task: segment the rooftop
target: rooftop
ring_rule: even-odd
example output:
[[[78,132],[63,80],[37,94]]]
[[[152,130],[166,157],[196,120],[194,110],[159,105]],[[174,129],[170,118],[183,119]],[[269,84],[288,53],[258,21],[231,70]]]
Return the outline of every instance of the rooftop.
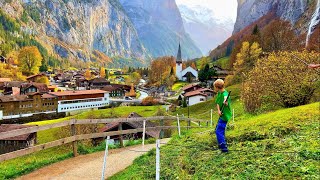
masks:
[[[1,124],[0,127],[0,132],[7,132],[19,129],[27,128],[32,127],[36,127],[34,126],[28,125],[12,124]],[[27,138],[33,133],[29,133],[29,134],[20,135],[20,136],[13,137],[2,139],[0,139],[1,140],[14,140],[21,141],[29,139]]]
[[[0,102],[8,102],[23,101],[28,101],[33,99],[29,99],[27,95],[17,95],[15,96],[8,95],[4,96],[0,96]]]
[[[81,91],[71,91],[55,92],[50,92],[50,94],[57,96],[66,96],[81,95],[96,94],[101,94],[108,93],[108,91],[98,90],[83,90]]]
[[[206,97],[207,95],[199,91],[191,91],[193,92],[189,92],[184,95],[186,97],[190,97],[199,95],[204,96]]]

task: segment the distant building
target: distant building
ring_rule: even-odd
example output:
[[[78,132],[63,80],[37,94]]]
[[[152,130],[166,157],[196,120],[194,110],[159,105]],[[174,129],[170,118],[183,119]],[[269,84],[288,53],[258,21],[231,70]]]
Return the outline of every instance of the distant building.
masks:
[[[110,92],[110,97],[115,98],[113,97],[119,98],[123,98],[125,95],[126,91],[123,87],[119,86],[108,85],[104,87],[100,90],[102,90]]]
[[[232,71],[218,67],[219,66],[214,66],[210,69],[214,69],[212,70],[216,71],[216,73],[217,75],[213,77],[212,76],[213,81],[218,80],[216,79],[221,79],[225,80],[225,79],[228,75],[232,75]]]
[[[205,88],[201,88],[196,84],[192,84],[184,88],[184,97],[186,97],[188,99],[189,103],[188,105],[194,105],[199,103],[204,102],[208,100],[213,98],[215,94],[213,90],[211,89]]]
[[[41,93],[45,93],[49,92],[49,89],[47,85],[43,83],[36,83],[33,82],[29,83],[25,83],[21,84],[20,89],[20,94],[26,94],[38,92]]]
[[[25,79],[29,82],[36,82],[37,80],[38,79],[42,77],[46,77],[46,74],[44,73],[39,73],[41,74],[31,75],[33,76],[29,76]]]
[[[2,139],[0,139],[0,154],[3,154],[22,149],[34,146],[37,142],[37,134],[36,132],[34,133],[30,133],[18,136]],[[15,130],[20,129],[31,127],[34,127],[32,126],[21,125],[15,124],[3,124],[1,125],[0,126],[0,132],[7,132]]]
[[[190,84],[182,88],[183,92],[184,93],[185,93],[198,90],[199,89],[201,89],[201,86],[197,83],[193,84]]]
[[[16,118],[27,117],[31,116],[35,114],[48,113],[56,113],[57,111],[58,104],[57,103],[57,98],[54,96],[48,94],[34,93],[33,94],[25,95],[18,95],[14,96],[8,95],[4,96],[0,96],[0,111],[3,111],[3,119],[9,119]]]
[[[16,81],[11,81],[9,82],[4,82],[3,90],[4,90],[3,94],[6,95],[19,95],[20,93],[20,89],[22,84],[26,82]]]
[[[108,106],[110,102],[109,92],[101,90],[85,90],[83,91],[73,91],[55,92],[51,92],[48,94],[58,97],[58,112],[69,112],[78,110],[91,109],[95,109]]]
[[[198,80],[198,71],[195,69],[194,69],[191,67],[190,66],[185,69],[182,68],[183,59],[182,61],[182,59],[181,46],[179,42],[179,47],[177,56],[176,61],[176,74],[177,78],[181,81],[186,81],[190,78],[191,82],[193,80]]]
[[[91,89],[100,89],[108,85],[110,85],[110,82],[104,78],[95,78],[89,81],[90,90]]]

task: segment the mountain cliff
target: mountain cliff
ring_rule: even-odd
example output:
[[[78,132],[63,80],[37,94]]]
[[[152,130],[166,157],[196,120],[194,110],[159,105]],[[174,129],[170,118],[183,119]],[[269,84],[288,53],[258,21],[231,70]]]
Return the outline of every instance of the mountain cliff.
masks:
[[[310,2],[315,0],[271,0],[273,1],[267,0],[238,0],[238,8],[237,19],[234,28],[233,35],[259,19],[264,16],[271,12],[275,13],[279,17],[284,20],[290,21],[294,25],[301,17],[305,12]]]
[[[110,57],[119,57],[137,59],[141,61],[149,58],[148,55],[138,36],[136,30],[130,20],[126,15],[118,1],[110,0],[87,0],[83,1],[75,0],[25,0],[21,1],[13,1],[9,3],[1,1],[0,5],[4,11],[13,16],[20,19],[25,18],[24,30],[36,36],[39,40],[43,44],[54,53],[58,54],[61,58],[72,59],[79,59],[84,61],[88,61],[93,51],[99,51]],[[138,63],[143,65],[143,62]]]
[[[175,1],[176,0],[119,0],[137,30],[139,37],[149,53],[150,52],[152,56],[156,57],[168,55],[176,55],[179,42],[180,41],[182,45],[182,49],[184,58],[186,59],[198,57],[202,55],[201,51],[198,48],[190,37],[185,31],[183,23],[180,12]]]

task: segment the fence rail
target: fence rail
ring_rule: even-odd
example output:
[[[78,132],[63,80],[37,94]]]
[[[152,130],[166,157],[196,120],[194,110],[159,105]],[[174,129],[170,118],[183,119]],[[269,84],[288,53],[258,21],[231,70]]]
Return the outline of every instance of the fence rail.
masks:
[[[73,143],[73,151],[75,157],[77,154],[77,141],[89,139],[102,138],[102,137],[113,136],[145,132],[145,130],[154,130],[173,129],[178,128],[179,131],[181,127],[182,128],[190,128],[190,126],[180,126],[179,122],[177,126],[161,126],[151,127],[141,128],[126,130],[122,130],[106,132],[98,133],[84,134],[76,135],[75,129],[75,125],[98,124],[114,123],[117,122],[121,123],[125,122],[154,121],[173,120],[177,120],[177,117],[162,116],[158,116],[154,117],[128,118],[97,119],[93,119],[77,120],[73,119],[71,120],[58,123],[41,126],[30,127],[22,129],[14,130],[7,132],[0,132],[0,139],[4,139],[17,136],[41,131],[56,128],[68,126],[72,127],[71,128],[71,132],[72,136],[64,138],[43,144],[38,145],[31,147],[8,153],[0,155],[0,162],[11,159],[26,155],[46,149],[70,143]],[[209,121],[190,118],[181,118],[180,116],[179,120],[208,122]],[[196,128],[205,128],[207,127],[200,126]]]

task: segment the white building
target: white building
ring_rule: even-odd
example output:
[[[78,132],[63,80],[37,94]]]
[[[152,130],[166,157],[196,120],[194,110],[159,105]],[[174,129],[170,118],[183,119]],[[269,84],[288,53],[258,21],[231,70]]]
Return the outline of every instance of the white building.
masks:
[[[185,94],[185,96],[188,100],[189,101],[188,104],[190,106],[203,102],[207,101],[207,95],[198,91],[192,91],[194,92],[189,92]]]
[[[87,90],[83,91],[73,91],[55,92],[49,93],[56,96],[58,96],[58,112],[68,112],[81,110],[90,109],[95,109],[108,106],[110,102],[109,92],[100,90]]]
[[[181,46],[179,42],[179,47],[177,56],[176,61],[176,74],[177,78],[181,81],[187,81],[188,77],[195,78],[193,79],[198,80],[198,71],[194,69],[191,67],[190,66],[183,70],[182,67],[183,59],[182,61]]]

